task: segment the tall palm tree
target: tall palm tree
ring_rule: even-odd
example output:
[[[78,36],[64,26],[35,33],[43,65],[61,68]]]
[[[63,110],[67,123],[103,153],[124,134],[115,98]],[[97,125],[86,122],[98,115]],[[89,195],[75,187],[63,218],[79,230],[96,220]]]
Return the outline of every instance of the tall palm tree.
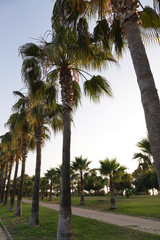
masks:
[[[7,178],[8,168],[8,161],[5,162],[4,176],[3,177],[2,188],[1,192],[0,203],[3,203],[4,195],[5,187]]]
[[[4,150],[7,154],[8,158],[7,156],[7,160],[9,163],[9,169],[8,173],[7,184],[5,193],[5,197],[3,203],[3,205],[6,205],[7,203],[10,187],[10,183],[11,173],[13,165],[14,158],[15,156],[15,152],[13,148],[13,143],[14,137],[12,132],[10,132],[12,131],[8,132],[0,137],[1,138],[1,142],[4,148]]]
[[[116,204],[114,195],[114,181],[118,180],[123,176],[125,168],[127,167],[120,166],[120,164],[114,159],[109,160],[107,157],[104,161],[99,161],[101,166],[99,170],[101,174],[103,174],[105,176],[109,176],[110,192],[111,196],[110,203],[110,207],[111,209],[115,209],[116,208]]]
[[[87,158],[85,159],[82,158],[82,154],[80,157],[75,157],[75,161],[72,162],[72,167],[74,170],[79,172],[80,176],[81,193],[80,205],[84,205],[84,172],[89,170],[89,169],[88,165],[92,162],[91,161],[87,161]]]
[[[52,68],[49,75],[48,73],[48,78],[52,83],[58,79],[61,87],[61,97],[63,109],[63,145],[62,168],[61,195],[59,219],[58,230],[57,235],[58,239],[73,239],[72,221],[71,212],[70,178],[70,152],[71,130],[71,115],[74,106],[78,104],[77,97],[80,98],[80,88],[78,84],[79,74],[86,80],[84,84],[84,92],[96,101],[100,100],[100,95],[105,94],[109,96],[112,95],[110,86],[106,80],[100,76],[92,76],[89,81],[86,76],[87,72],[83,70],[81,72],[80,67],[88,68],[92,67],[100,70],[102,62],[106,63],[107,60],[114,61],[110,52],[100,51],[98,47],[92,41],[88,32],[86,32],[86,38],[88,41],[84,48],[84,45],[82,39],[78,39],[74,28],[64,28],[62,25],[53,29],[53,37],[51,42],[40,47],[33,44],[27,44],[21,47],[20,52],[25,56],[36,56],[42,59],[43,64],[45,61],[46,70]]]
[[[103,20],[107,17],[107,20],[109,20],[111,26],[114,26],[111,22],[112,20],[117,22],[116,27],[116,34],[113,38],[117,44],[115,48],[121,49],[123,36],[126,37],[137,78],[138,85],[140,90],[142,103],[149,137],[150,144],[158,179],[159,185],[160,188],[160,119],[160,103],[159,98],[150,66],[143,43],[141,37],[139,28],[141,20],[143,24],[143,19],[148,12],[148,8],[143,8],[143,12],[143,13],[138,11],[138,7],[139,3],[142,7],[141,1],[135,0],[128,0],[124,1],[120,0],[107,0],[83,1],[75,0],[71,2],[66,0],[57,0],[55,5],[57,6],[56,10],[60,8],[63,9],[61,16],[62,18],[58,17],[59,11],[54,11],[55,16],[58,20],[65,19],[73,20],[77,20],[79,16],[86,14],[86,11],[91,9],[90,6],[93,6],[94,11],[90,11],[90,13],[95,12],[95,10],[99,11],[100,19]],[[155,12],[150,16],[149,27],[153,29],[160,26],[159,21],[159,16]],[[159,1],[159,0],[154,0],[154,5],[159,15]],[[101,29],[107,36],[108,28],[103,24]],[[156,18],[157,20],[155,25],[154,19]],[[155,18],[153,19],[153,16],[157,16]],[[106,23],[105,21],[102,22]]]
[[[17,102],[13,107],[13,110],[17,112],[12,116],[16,119],[15,130],[15,132],[21,136],[21,140],[22,142],[21,146],[22,156],[21,178],[19,187],[18,194],[17,203],[15,211],[15,216],[22,216],[22,200],[23,192],[24,178],[26,161],[29,148],[33,143],[34,145],[33,136],[33,128],[29,120],[28,115],[28,105],[29,101],[28,97],[23,94],[23,93],[16,91],[13,93],[16,94],[18,97],[19,95],[19,100]]]
[[[15,166],[15,170],[13,182],[13,186],[10,200],[10,204],[8,209],[9,211],[13,211],[14,210],[14,206],[15,194],[16,188],[17,176],[18,172],[19,160],[19,156],[18,158],[16,154]]]
[[[45,136],[46,125],[50,123],[55,133],[62,128],[62,121],[60,118],[61,114],[61,110],[60,105],[56,105],[56,85],[45,83],[41,80],[43,69],[40,65],[38,58],[33,57],[31,58],[25,58],[23,62],[22,68],[23,78],[28,88],[30,99],[30,105],[29,113],[30,119],[34,128],[34,133],[36,141],[36,165],[34,182],[33,191],[32,206],[30,219],[29,226],[32,227],[39,225],[39,189],[40,181],[41,159],[41,151]]]
[[[123,5],[118,1],[111,0],[112,6],[113,4],[113,9],[117,17],[120,17],[124,27],[129,46],[129,48],[134,66],[137,77],[138,84],[140,89],[142,102],[145,115],[146,123],[148,131],[152,154],[154,159],[154,163],[157,173],[159,185],[160,188],[160,133],[159,135],[160,129],[160,105],[159,98],[152,73],[150,67],[145,50],[140,34],[137,23],[138,19],[136,9],[137,5],[137,1],[127,0],[127,4]],[[122,14],[122,9],[126,8],[123,15]],[[119,16],[118,12],[119,10],[122,16]],[[121,5],[117,6],[117,1]]]
[[[1,161],[0,168],[0,204],[1,202],[1,196],[3,184],[4,178],[5,162],[3,162],[1,156],[2,158],[2,151],[0,154]]]
[[[6,189],[5,196],[3,203],[3,205],[7,205],[8,198],[10,189],[10,186],[11,174],[13,166],[14,156],[13,154],[10,158],[9,163],[9,171],[8,176]]]
[[[17,132],[16,129],[17,119],[17,115],[13,114],[9,117],[9,118],[5,126],[8,126],[14,137],[13,138],[13,143],[15,154],[15,170],[13,184],[11,195],[9,209],[7,210],[12,211],[14,210],[14,204],[15,196],[16,186],[18,170],[19,165],[19,161],[21,158],[21,143],[21,138]]]

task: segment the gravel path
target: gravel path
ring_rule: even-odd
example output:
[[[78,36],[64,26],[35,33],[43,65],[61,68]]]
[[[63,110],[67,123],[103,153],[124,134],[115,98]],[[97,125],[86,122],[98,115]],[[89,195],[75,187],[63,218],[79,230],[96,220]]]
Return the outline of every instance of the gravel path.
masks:
[[[109,223],[134,229],[158,235],[160,235],[160,221],[158,220],[153,219],[149,219],[142,217],[138,217],[130,216],[122,214],[117,214],[108,212],[104,212],[100,211],[87,209],[78,207],[72,207],[72,214],[75,215],[88,218],[94,219],[102,222]],[[46,202],[40,202],[40,206],[46,207],[52,209],[59,211],[59,205]],[[24,199],[23,201],[27,203],[31,203],[31,200],[28,200]]]

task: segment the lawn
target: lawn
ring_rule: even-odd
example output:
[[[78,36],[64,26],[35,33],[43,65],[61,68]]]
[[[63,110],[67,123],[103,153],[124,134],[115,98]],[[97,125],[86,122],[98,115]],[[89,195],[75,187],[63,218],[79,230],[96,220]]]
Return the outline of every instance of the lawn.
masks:
[[[133,196],[128,198],[124,197],[116,197],[116,199],[117,209],[113,210],[110,210],[110,198],[105,196],[86,196],[85,199],[85,205],[84,207],[101,210],[104,211],[113,211],[119,213],[127,214],[135,216],[142,216],[154,218],[159,218],[160,220],[160,196],[147,196],[141,195],[143,196]],[[78,197],[72,197],[72,205],[75,206],[80,206],[80,198]],[[59,197],[54,197],[52,203],[59,203]],[[43,200],[48,202],[48,199]]]
[[[39,240],[37,239],[46,240],[56,240],[56,236],[58,217],[58,212],[46,208],[40,207],[40,227],[34,228],[29,228],[28,226],[31,207],[31,204],[23,203],[23,216],[14,218],[14,212],[8,212],[8,206],[0,205],[0,217],[5,225],[9,231],[14,240]],[[93,240],[91,239],[98,240],[139,240],[159,240],[160,237],[155,235],[144,233],[126,228],[108,224],[102,223],[95,220],[74,216],[73,217],[74,240]]]

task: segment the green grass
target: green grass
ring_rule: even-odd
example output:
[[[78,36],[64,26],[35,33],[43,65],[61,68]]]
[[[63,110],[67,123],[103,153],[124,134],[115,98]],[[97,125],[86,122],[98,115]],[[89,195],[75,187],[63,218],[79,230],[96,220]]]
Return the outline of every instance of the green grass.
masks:
[[[40,207],[40,227],[34,228],[30,228],[28,226],[31,207],[31,204],[23,203],[23,216],[19,218],[19,217],[14,218],[14,212],[8,212],[8,206],[4,206],[0,205],[0,217],[10,233],[14,240],[39,240],[37,239],[46,240],[56,240],[56,235],[58,219],[58,212],[46,208]],[[137,231],[109,224],[102,223],[95,220],[74,216],[73,217],[74,240],[106,240],[159,240],[160,237],[155,235],[144,233]]]
[[[160,196],[148,196],[144,195],[146,196],[133,196],[129,198],[123,197],[117,197],[116,200],[117,209],[113,210],[110,210],[110,197],[103,196],[97,197],[99,196],[86,196],[85,199],[85,206],[83,207],[90,208],[105,211],[109,211],[137,216],[142,216],[154,218],[159,218],[160,220]],[[75,206],[80,206],[80,198],[78,197],[72,197],[72,205]],[[54,197],[52,203],[59,203],[59,197]],[[47,201],[49,202],[47,198],[43,201]]]

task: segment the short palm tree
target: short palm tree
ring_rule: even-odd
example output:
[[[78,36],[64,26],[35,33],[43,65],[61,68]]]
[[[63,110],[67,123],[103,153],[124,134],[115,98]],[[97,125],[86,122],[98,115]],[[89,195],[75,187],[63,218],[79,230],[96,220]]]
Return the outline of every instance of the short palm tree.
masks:
[[[72,165],[71,165],[74,170],[79,172],[80,176],[81,193],[80,205],[84,205],[85,201],[84,203],[84,172],[89,170],[89,167],[88,167],[91,162],[92,161],[87,161],[87,158],[85,159],[82,158],[82,154],[80,157],[75,157],[75,161],[72,162]]]
[[[44,197],[45,191],[46,193],[49,188],[49,182],[47,178],[45,177],[41,177],[40,180],[40,184],[41,198],[43,201]]]
[[[52,196],[53,192],[51,191],[53,191],[53,187],[54,181],[56,174],[56,170],[53,168],[49,170],[47,170],[47,174],[46,172],[45,177],[48,181],[49,179],[50,185],[49,183],[50,187],[49,201],[52,201]]]
[[[104,161],[100,161],[100,165],[101,165],[99,169],[100,173],[105,176],[109,176],[110,192],[111,195],[110,206],[111,209],[115,209],[116,207],[115,197],[114,190],[114,182],[118,180],[122,177],[124,173],[125,167],[121,166],[120,165],[116,160],[117,159],[113,159],[109,160],[107,157]]]
[[[142,140],[137,143],[137,147],[140,148],[141,152],[137,153],[134,153],[133,158],[134,159],[138,159],[139,163],[139,167],[143,167],[141,168],[145,171],[151,169],[153,170],[154,166],[153,165],[152,155],[149,142],[148,138],[143,138]]]

